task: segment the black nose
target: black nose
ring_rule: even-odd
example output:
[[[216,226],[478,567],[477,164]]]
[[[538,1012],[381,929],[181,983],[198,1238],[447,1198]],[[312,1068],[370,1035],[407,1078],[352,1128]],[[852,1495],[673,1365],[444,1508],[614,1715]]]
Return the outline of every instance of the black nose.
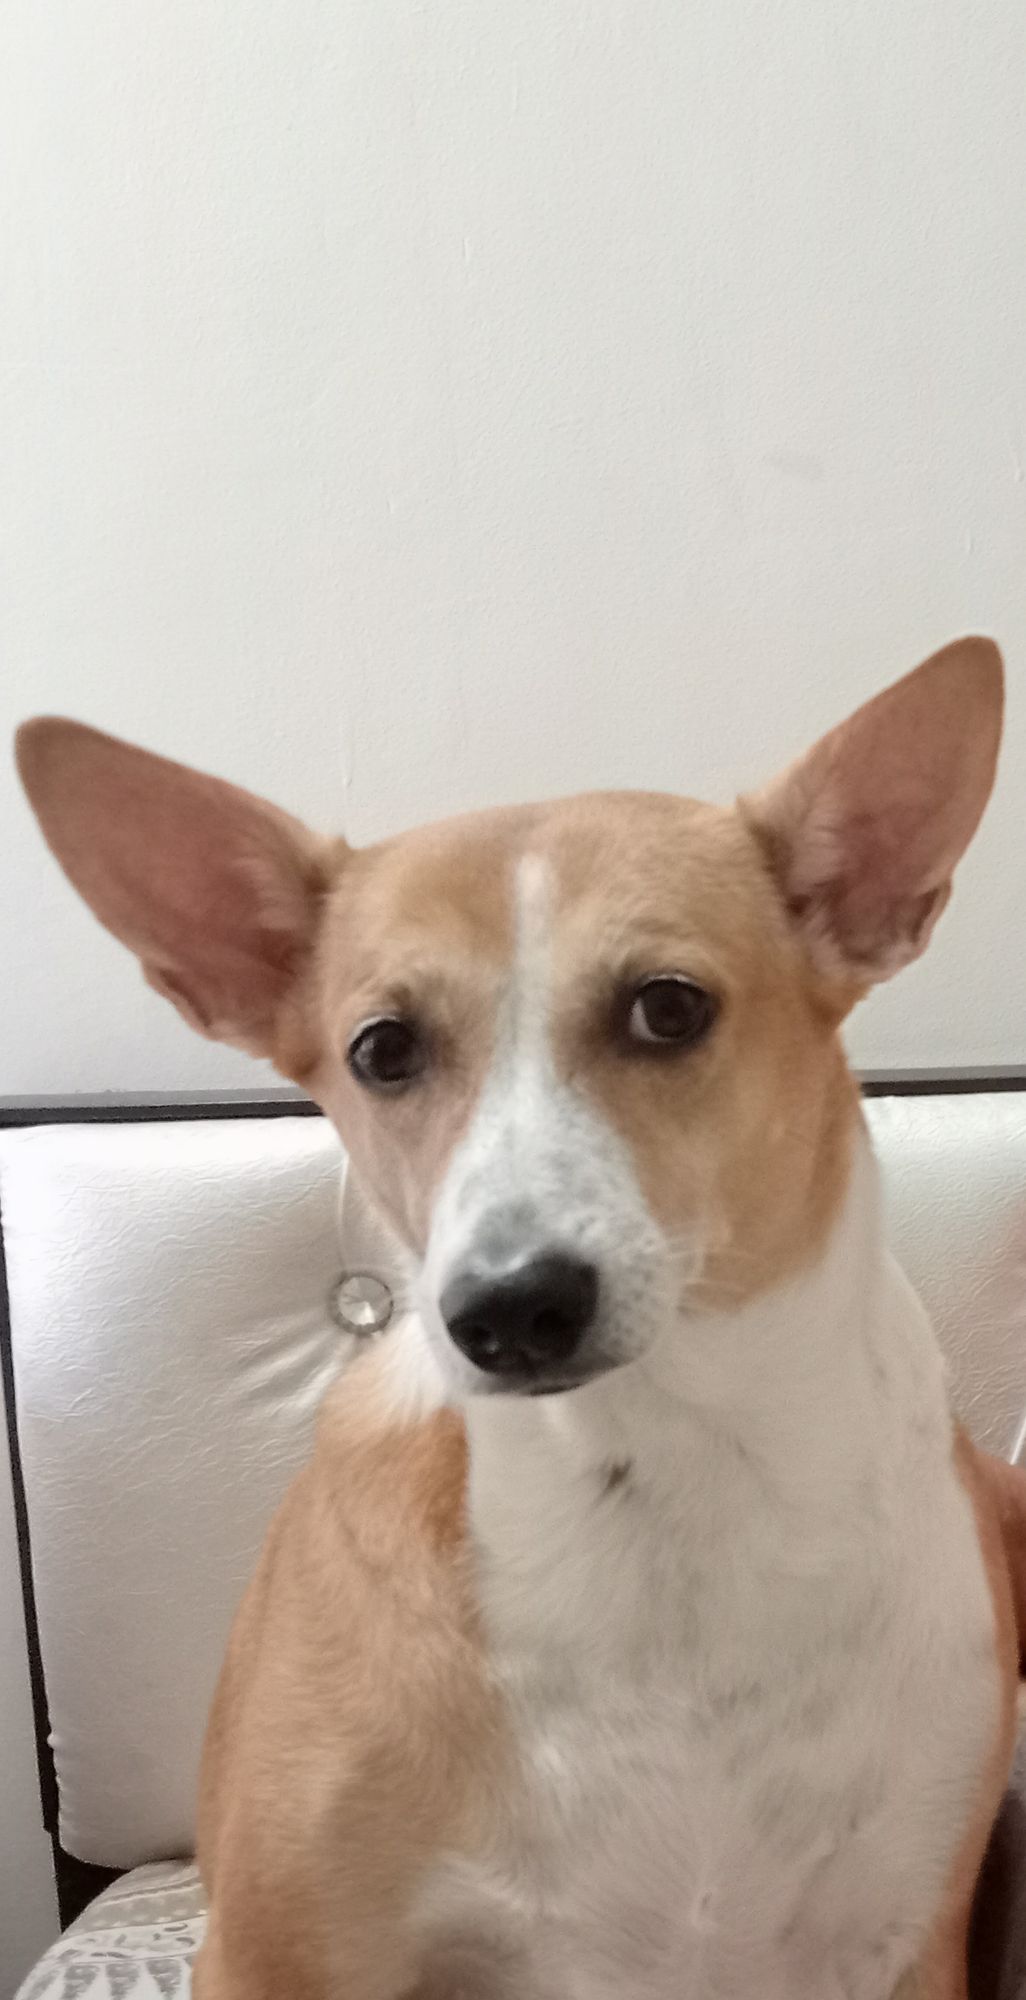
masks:
[[[538,1377],[569,1362],[596,1313],[599,1275],[593,1266],[561,1252],[539,1254],[500,1272],[465,1271],[452,1280],[441,1297],[441,1311],[456,1347],[481,1370],[496,1375]]]

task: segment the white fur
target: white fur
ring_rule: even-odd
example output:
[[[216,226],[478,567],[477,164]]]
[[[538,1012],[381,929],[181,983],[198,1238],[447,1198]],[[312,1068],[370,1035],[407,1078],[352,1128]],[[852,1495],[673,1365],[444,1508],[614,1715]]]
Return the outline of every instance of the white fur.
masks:
[[[599,1264],[602,1343],[623,1365],[566,1395],[538,1400],[468,1394],[471,1542],[489,1655],[513,1725],[517,1779],[496,1802],[484,1851],[442,1862],[423,1885],[414,1914],[440,1991],[507,2000],[886,2000],[919,1953],[974,1807],[1000,1704],[992,1608],[970,1504],[956,1477],[941,1360],[923,1311],[884,1248],[875,1165],[862,1133],[843,1210],[818,1265],[739,1311],[703,1317],[687,1310],[686,1264],[699,1269],[703,1245],[671,1246],[645,1206],[627,1148],[557,1070],[547,1041],[549,884],[534,863],[518,877],[518,950],[491,1076],[439,1197],[415,1315],[400,1330],[389,1365],[395,1397],[406,1384],[419,1408],[482,1386],[448,1343],[436,1301],[451,1272],[498,1235],[522,1250],[565,1242]]]
[[[501,1012],[494,1061],[467,1134],[453,1156],[437,1200],[418,1297],[427,1331],[444,1374],[457,1392],[492,1387],[452,1347],[439,1314],[438,1301],[448,1281],[464,1262],[563,1248],[595,1263],[600,1277],[600,1305],[590,1342],[605,1356],[624,1360],[643,1350],[674,1310],[688,1261],[656,1225],[641,1194],[628,1148],[581,1094],[558,1075],[548,1037],[550,984],[549,917],[551,886],[544,862],[527,856],[516,872],[517,948],[510,983]]]
[[[916,1959],[970,1817],[999,1711],[992,1610],[969,1502],[954,1473],[942,1367],[925,1315],[882,1246],[874,1165],[863,1141],[848,1202],[821,1264],[785,1288],[729,1318],[675,1321],[641,1360],[553,1402],[474,1398],[467,1408],[471,1453],[470,1519],[489,1648],[515,1727],[519,1783],[497,1803],[491,1848],[474,1862],[444,1864],[425,1887],[417,1918],[435,1940],[476,1940],[495,1974],[479,1991],[551,2000],[889,2000],[898,1978]]]

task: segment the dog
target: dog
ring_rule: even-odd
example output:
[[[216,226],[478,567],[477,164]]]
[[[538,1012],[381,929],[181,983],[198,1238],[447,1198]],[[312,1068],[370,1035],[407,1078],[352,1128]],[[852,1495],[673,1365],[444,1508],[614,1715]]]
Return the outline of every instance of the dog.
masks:
[[[727,809],[661,795],[612,794],[467,816],[357,852],[242,791],[65,720],[39,718],[19,733],[19,768],[47,840],[75,886],[195,1028],[268,1058],[324,1107],[404,1263],[412,1306],[328,1395],[312,1459],[286,1497],[235,1625],[208,1729],[199,1808],[199,1853],[211,1910],[194,1986],[198,2000],[880,2000],[964,1997],[972,1891],[1011,1761],[1018,1661],[1013,1568],[1026,1518],[1009,1475],[976,1454],[949,1414],[941,1357],[922,1307],[886,1250],[877,1172],[838,1030],[855,1001],[924,950],[993,786],[1004,682],[997,647],[972,636],[954,642],[859,710],[772,783]]]

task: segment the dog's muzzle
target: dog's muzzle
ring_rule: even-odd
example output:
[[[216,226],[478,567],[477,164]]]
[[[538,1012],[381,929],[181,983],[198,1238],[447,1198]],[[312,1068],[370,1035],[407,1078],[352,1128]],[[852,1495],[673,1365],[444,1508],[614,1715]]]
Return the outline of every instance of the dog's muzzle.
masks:
[[[501,1268],[468,1265],[459,1270],[444,1288],[439,1307],[454,1345],[480,1372],[494,1379],[494,1387],[538,1394],[569,1387],[595,1372],[582,1364],[581,1348],[598,1314],[599,1277],[595,1266],[560,1249],[530,1254]]]

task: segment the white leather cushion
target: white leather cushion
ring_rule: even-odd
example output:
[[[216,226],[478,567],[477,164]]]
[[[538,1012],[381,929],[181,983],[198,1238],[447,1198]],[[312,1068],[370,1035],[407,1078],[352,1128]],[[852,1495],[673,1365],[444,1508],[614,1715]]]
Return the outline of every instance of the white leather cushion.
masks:
[[[326,1305],[341,1272],[337,1222],[340,1151],[330,1127],[321,1118],[292,1118],[56,1127],[0,1133],[0,1194],[8,1272],[17,1414],[29,1511],[34,1578],[59,1789],[61,1842],[82,1859],[120,1867],[191,1851],[201,1734],[231,1619],[277,1499],[309,1447],[314,1415],[344,1348]]]
[[[9,1270],[17,1393],[44,1661],[52,1712],[64,1845],[83,1858],[121,1867],[187,1850],[192,1843],[195,1783],[204,1721],[232,1611],[254,1562],[268,1516],[309,1442],[314,1411],[345,1352],[325,1304],[343,1268],[374,1269],[374,1247],[350,1219],[343,1258],[337,1234],[338,1145],[323,1120],[290,1119],[49,1128],[0,1135],[0,1188]],[[867,1108],[884,1166],[894,1245],[927,1302],[952,1361],[955,1401],[977,1435],[1000,1451],[1013,1448],[1026,1397],[1026,1093],[875,1100]]]
[[[867,1102],[869,1122],[884,1171],[890,1241],[928,1309],[951,1366],[952,1403],[978,1441],[1009,1457],[1018,1443],[1026,1404],[1026,1091],[874,1099]]]
[[[186,2000],[191,1988],[191,1966],[202,1939],[205,1922],[203,1894],[195,1867],[182,1862],[141,1867],[128,1873],[96,1899],[43,1957],[21,1986],[14,2000],[123,2000]]]

